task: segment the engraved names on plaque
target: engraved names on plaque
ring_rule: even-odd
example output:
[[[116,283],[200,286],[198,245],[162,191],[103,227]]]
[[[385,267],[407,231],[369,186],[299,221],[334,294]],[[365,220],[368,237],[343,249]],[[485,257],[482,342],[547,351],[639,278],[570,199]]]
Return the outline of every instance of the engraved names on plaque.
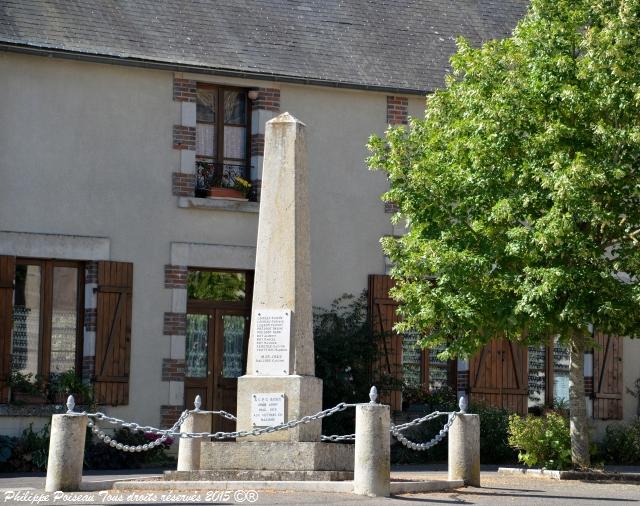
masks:
[[[284,393],[261,393],[252,395],[251,413],[252,425],[259,427],[266,427],[278,425],[284,423],[285,399]]]
[[[258,310],[255,315],[255,375],[280,376],[289,374],[290,344],[290,334],[291,312],[285,309],[279,310]]]

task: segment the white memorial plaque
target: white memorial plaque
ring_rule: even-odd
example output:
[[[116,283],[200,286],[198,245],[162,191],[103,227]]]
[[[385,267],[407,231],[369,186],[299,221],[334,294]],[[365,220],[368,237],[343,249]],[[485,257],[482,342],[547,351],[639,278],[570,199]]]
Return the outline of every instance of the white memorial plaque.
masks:
[[[252,425],[259,427],[275,426],[284,423],[285,419],[285,397],[284,393],[262,393],[252,395],[251,413]]]
[[[255,313],[255,346],[254,353],[255,375],[280,376],[289,374],[290,342],[290,334],[291,312],[285,309],[280,310],[260,310]]]

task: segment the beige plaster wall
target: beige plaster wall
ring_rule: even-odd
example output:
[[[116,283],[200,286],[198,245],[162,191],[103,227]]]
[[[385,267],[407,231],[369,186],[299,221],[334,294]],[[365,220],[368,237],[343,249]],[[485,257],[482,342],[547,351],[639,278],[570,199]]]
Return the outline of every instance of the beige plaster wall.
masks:
[[[180,123],[180,104],[172,101],[172,72],[168,72],[5,53],[0,53],[0,117],[4,119],[0,135],[0,230],[108,237],[111,260],[134,262],[132,347],[129,407],[109,408],[113,414],[153,424],[159,423],[159,405],[169,404],[169,382],[160,382],[162,359],[170,356],[170,337],[163,335],[163,313],[171,310],[171,291],[163,287],[164,265],[170,263],[170,242],[191,242],[255,246],[258,214],[177,208],[177,198],[171,195],[171,173],[180,169],[179,152],[171,148],[172,126]],[[383,173],[369,172],[365,165],[367,137],[374,131],[381,133],[386,129],[386,93],[363,92],[202,76],[202,80],[224,84],[281,87],[281,111],[289,111],[307,124],[310,167],[313,305],[325,306],[344,292],[359,294],[366,286],[368,273],[384,273],[384,260],[379,247],[379,237],[393,232],[378,196],[386,190],[386,179]],[[17,425],[0,416],[0,432],[9,425]],[[420,98],[409,105],[419,112]]]
[[[289,112],[307,124],[307,140],[309,156],[311,228],[311,245],[313,304],[327,306],[336,297],[344,293],[359,294],[366,286],[368,273],[384,273],[384,259],[379,246],[380,236],[391,234],[392,229],[379,196],[388,188],[384,173],[368,171],[365,162],[367,156],[366,143],[372,132],[383,133],[386,127],[386,94],[312,87],[281,85],[281,110]]]
[[[170,262],[170,241],[254,245],[257,229],[257,214],[179,209],[171,192],[171,173],[179,169],[179,152],[171,148],[172,126],[181,122],[179,104],[172,101],[172,73],[166,72],[4,53],[0,53],[0,117],[4,120],[0,133],[0,230],[27,232],[101,236],[110,238],[111,260],[134,262],[134,274],[130,406],[110,410],[124,416],[135,416],[154,424],[159,423],[159,405],[168,403],[168,383],[161,381],[161,359],[169,356],[169,337],[163,335],[163,312],[171,310],[170,290],[164,289],[164,265]]]

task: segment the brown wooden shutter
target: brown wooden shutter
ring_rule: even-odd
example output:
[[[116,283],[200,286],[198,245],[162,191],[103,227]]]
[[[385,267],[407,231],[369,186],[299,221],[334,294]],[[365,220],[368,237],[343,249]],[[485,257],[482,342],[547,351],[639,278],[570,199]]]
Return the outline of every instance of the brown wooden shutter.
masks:
[[[96,342],[95,389],[95,399],[98,404],[120,405],[128,403],[131,337],[132,299],[133,264],[123,262],[102,261],[98,263],[97,312]]]
[[[395,285],[389,275],[370,275],[368,284],[369,308],[372,325],[375,332],[380,333],[383,337],[380,345],[379,358],[374,366],[374,379],[384,381],[378,387],[380,395],[380,402],[389,404],[392,410],[402,410],[402,398],[400,386],[402,382],[402,337],[393,331],[393,326],[400,320],[396,312],[398,303],[389,297],[389,290]]]
[[[13,299],[15,272],[15,257],[11,256],[0,256],[0,403],[8,402],[9,392],[7,382],[10,371],[11,334],[13,323]]]
[[[594,375],[594,393],[593,416],[597,419],[623,419],[623,401],[622,397],[623,391],[623,337],[606,335],[598,332],[595,336],[596,342],[599,346],[594,349],[593,361]]]
[[[528,363],[527,348],[503,339],[494,339],[489,343],[475,356],[470,360],[470,369],[469,388],[471,401],[482,401],[490,405],[506,409],[510,411],[525,415],[528,410]]]

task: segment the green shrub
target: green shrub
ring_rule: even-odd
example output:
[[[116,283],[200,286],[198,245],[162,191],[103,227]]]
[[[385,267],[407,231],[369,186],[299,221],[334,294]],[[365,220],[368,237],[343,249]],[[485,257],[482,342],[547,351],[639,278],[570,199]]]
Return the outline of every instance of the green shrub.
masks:
[[[49,443],[49,426],[45,425],[40,431],[34,431],[31,424],[19,437],[0,436],[0,472],[45,471],[47,466]],[[116,449],[94,437],[88,428],[85,446],[84,465],[86,469],[120,469],[150,467],[163,467],[171,465],[176,461],[165,452],[170,443],[159,446],[145,452],[124,452]],[[113,437],[119,442],[129,445],[135,445],[148,443],[154,440],[158,436],[148,433],[133,433],[126,428],[115,431]]]
[[[509,445],[518,450],[518,460],[529,467],[540,467],[557,470],[566,469],[571,465],[571,447],[569,425],[568,419],[555,412],[551,411],[542,416],[531,416],[521,417],[515,414],[509,416],[509,432],[508,441]]]
[[[5,472],[38,471],[42,471],[46,469],[48,457],[49,437],[49,426],[45,425],[40,431],[34,431],[31,423],[22,433],[21,437],[0,436],[0,471]]]
[[[508,438],[509,432],[509,418],[511,413],[507,410],[482,403],[473,403],[472,401],[468,412],[478,414],[480,418],[480,440],[481,462],[487,464],[515,463],[517,458],[517,454],[515,450],[509,446]]]
[[[165,467],[175,463],[175,459],[167,454],[165,450],[170,447],[171,441],[150,450],[141,452],[125,452],[112,447],[92,435],[88,428],[85,446],[84,465],[86,469],[127,469],[147,467]],[[151,433],[133,432],[125,427],[115,431],[112,438],[120,443],[132,446],[149,443],[159,437]]]
[[[336,405],[341,402],[367,402],[369,390],[372,384],[372,365],[378,353],[378,337],[370,326],[368,315],[366,292],[357,297],[346,294],[333,301],[330,308],[314,308],[314,331],[316,375],[323,380],[323,405],[325,409]],[[353,433],[355,429],[355,416],[353,408],[323,419],[323,434],[342,434]]]
[[[623,465],[629,465],[640,464],[640,418],[638,418],[630,424],[614,424],[607,426],[604,440],[600,448],[601,454],[607,462]]]

